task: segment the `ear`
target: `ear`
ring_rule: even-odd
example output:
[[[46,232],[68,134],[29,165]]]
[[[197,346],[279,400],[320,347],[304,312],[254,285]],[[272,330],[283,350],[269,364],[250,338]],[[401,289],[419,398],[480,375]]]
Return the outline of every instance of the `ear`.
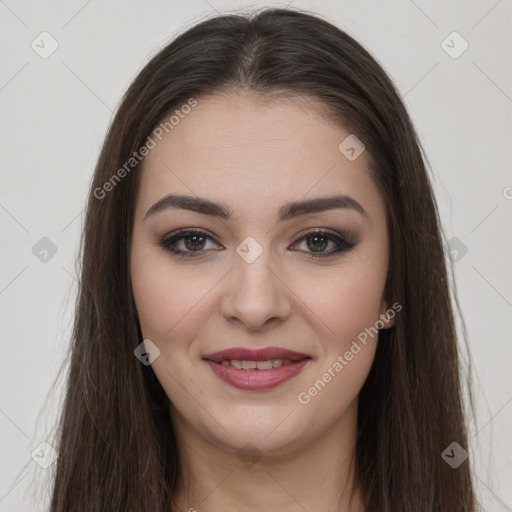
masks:
[[[390,307],[387,300],[382,299],[379,310],[379,325],[381,325],[381,329],[387,329],[395,325],[395,318],[398,312],[403,308],[396,302]]]

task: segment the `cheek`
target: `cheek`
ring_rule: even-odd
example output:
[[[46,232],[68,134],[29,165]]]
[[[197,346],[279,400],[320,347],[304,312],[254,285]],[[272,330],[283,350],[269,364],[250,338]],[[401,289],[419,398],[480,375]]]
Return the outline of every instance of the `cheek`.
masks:
[[[385,279],[385,274],[379,265],[371,268],[353,265],[339,272],[323,285],[323,294],[318,287],[309,296],[309,304],[321,320],[316,322],[317,332],[323,349],[318,365],[306,384],[302,387],[297,397],[302,409],[302,414],[311,421],[335,422],[357,397],[368,375],[375,357],[378,339],[378,332],[374,326],[379,317],[379,311]]]
[[[145,254],[142,252],[133,254],[131,269],[132,289],[137,309],[142,332],[145,338],[163,341],[167,336],[172,336],[175,331],[183,329],[187,324],[187,320],[201,310],[201,299],[209,290],[207,280],[196,282],[188,269],[174,269],[163,259],[154,255]]]
[[[374,326],[379,317],[379,313],[385,280],[385,269],[378,265],[355,265],[348,265],[343,269],[331,272],[323,279],[315,279],[314,285],[309,279],[304,282],[304,288],[298,293],[310,310],[314,313],[316,328],[321,332],[325,350],[331,353],[344,351],[351,343],[355,339],[369,327]]]

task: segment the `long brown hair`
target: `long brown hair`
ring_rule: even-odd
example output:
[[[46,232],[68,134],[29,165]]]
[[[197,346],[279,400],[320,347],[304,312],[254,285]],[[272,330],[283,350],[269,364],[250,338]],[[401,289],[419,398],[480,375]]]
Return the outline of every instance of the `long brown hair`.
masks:
[[[168,399],[150,366],[142,365],[133,352],[143,339],[134,305],[129,272],[129,254],[139,162],[126,163],[145,145],[157,122],[190,100],[214,93],[228,93],[243,88],[263,97],[280,96],[315,98],[325,107],[321,114],[363,140],[371,163],[369,171],[386,202],[389,222],[390,260],[386,291],[387,298],[404,306],[393,327],[380,332],[375,360],[359,397],[358,436],[355,456],[357,481],[370,512],[474,512],[477,507],[468,459],[455,470],[441,455],[453,441],[468,450],[460,360],[452,299],[459,308],[445,255],[445,241],[423,150],[399,93],[374,57],[345,32],[314,14],[294,9],[264,9],[248,15],[223,15],[201,21],[168,44],[143,68],[125,94],[110,127],[92,179],[80,249],[81,264],[65,398],[54,442],[58,454],[53,481],[50,512],[131,511],[137,512],[173,510],[173,493],[181,479],[178,451],[167,407]]]

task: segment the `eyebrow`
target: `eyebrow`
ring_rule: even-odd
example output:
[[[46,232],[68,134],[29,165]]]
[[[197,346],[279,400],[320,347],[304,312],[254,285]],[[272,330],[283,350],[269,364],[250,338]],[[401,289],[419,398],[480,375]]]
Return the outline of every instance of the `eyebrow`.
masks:
[[[279,222],[284,221],[300,215],[321,212],[338,208],[354,210],[363,216],[367,222],[371,223],[371,218],[361,204],[351,197],[346,195],[334,195],[332,196],[320,197],[296,201],[287,203],[280,208],[279,213]],[[151,206],[145,215],[143,220],[158,213],[167,209],[183,209],[228,220],[233,216],[234,212],[228,205],[195,196],[170,194],[165,196]]]

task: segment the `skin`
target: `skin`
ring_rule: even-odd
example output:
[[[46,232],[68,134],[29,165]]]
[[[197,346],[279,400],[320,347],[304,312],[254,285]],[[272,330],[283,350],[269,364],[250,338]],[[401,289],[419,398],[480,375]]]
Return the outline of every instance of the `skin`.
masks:
[[[144,339],[150,339],[161,352],[151,365],[171,402],[169,407],[178,442],[182,467],[187,477],[176,496],[181,510],[216,511],[363,511],[361,497],[358,493],[350,506],[348,499],[353,482],[350,461],[356,445],[357,399],[375,356],[377,335],[362,348],[307,404],[299,403],[298,394],[308,390],[366,328],[373,326],[391,307],[383,298],[388,262],[388,237],[384,202],[368,172],[366,152],[351,162],[337,148],[350,133],[329,123],[299,100],[260,101],[246,92],[225,97],[198,98],[198,105],[151,150],[144,163],[136,203],[130,265],[133,292]],[[205,354],[238,346],[256,349],[274,345],[307,354],[312,358],[299,374],[275,388],[264,391],[240,390],[221,381],[201,357]],[[362,205],[371,220],[352,209],[336,209],[303,215],[278,223],[278,209],[289,201],[335,194],[348,194]],[[227,221],[184,209],[167,209],[143,220],[149,208],[168,193],[194,195],[227,204],[236,214]],[[309,228],[322,228],[342,234],[349,229],[357,235],[356,248],[327,257],[314,257],[315,246],[300,239]],[[210,234],[198,257],[178,258],[158,245],[161,239],[180,228],[198,228]],[[253,236],[264,252],[250,264],[235,251],[247,236]],[[181,239],[177,246],[192,253],[198,242]],[[247,442],[255,447],[257,458],[245,460]],[[330,253],[337,245],[332,241],[319,252]],[[383,320],[382,328],[389,328],[395,320]]]

